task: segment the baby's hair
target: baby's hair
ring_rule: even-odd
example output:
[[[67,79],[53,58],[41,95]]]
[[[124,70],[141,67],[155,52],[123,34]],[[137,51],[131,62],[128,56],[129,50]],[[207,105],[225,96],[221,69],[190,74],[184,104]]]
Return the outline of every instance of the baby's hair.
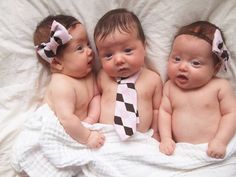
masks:
[[[45,43],[49,42],[50,38],[50,31],[52,23],[55,20],[61,24],[67,29],[71,28],[72,27],[76,24],[80,23],[75,17],[67,15],[49,15],[40,22],[39,22],[33,35],[33,41],[35,46],[42,44],[40,43]],[[45,65],[49,67],[49,63],[44,60],[37,54],[37,56],[40,62]],[[57,50],[58,51],[57,54],[60,55],[60,54],[66,46],[66,43],[65,45],[59,46]]]
[[[212,43],[214,38],[214,34],[217,28],[219,30],[223,39],[225,42],[223,34],[220,28],[213,24],[207,21],[198,21],[193,23],[192,23],[188,25],[181,27],[179,31],[177,33],[175,37],[175,38],[182,34],[191,35],[202,39],[209,43],[212,47]],[[212,56],[214,60],[215,64],[217,64],[222,61],[217,57],[217,55],[216,54],[212,52]]]
[[[133,29],[137,30],[137,36],[143,43],[144,45],[145,41],[145,36],[140,22],[138,18],[134,13],[122,8],[118,8],[120,9],[115,9],[108,12],[99,20],[95,27],[94,33],[94,37],[95,41],[97,39],[101,40],[105,39],[108,35],[115,32],[115,30],[119,30],[120,32],[124,32],[128,33],[132,32]]]

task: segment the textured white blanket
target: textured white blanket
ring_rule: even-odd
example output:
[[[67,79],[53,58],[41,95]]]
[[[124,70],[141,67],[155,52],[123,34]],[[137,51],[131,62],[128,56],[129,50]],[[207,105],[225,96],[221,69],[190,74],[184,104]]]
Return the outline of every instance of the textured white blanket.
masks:
[[[43,117],[41,116],[35,117],[27,122],[26,128],[18,138],[15,148],[15,154],[13,160],[15,168],[19,171],[23,170],[33,177],[45,176],[50,177],[59,177],[84,176],[91,177],[96,176],[109,177],[141,177],[146,176],[150,177],[154,176],[169,177],[177,176],[216,177],[236,177],[236,169],[233,163],[236,159],[236,137],[228,144],[226,159],[220,160],[209,158],[206,154],[207,144],[194,145],[186,143],[179,143],[173,156],[167,156],[159,152],[158,147],[159,143],[151,137],[151,131],[144,134],[138,133],[127,141],[123,142],[120,141],[112,125],[96,124],[93,125],[83,124],[91,129],[102,131],[106,137],[106,142],[103,147],[97,150],[91,150],[73,140],[70,136],[66,134],[63,128],[55,117],[51,111],[51,115]],[[44,105],[40,111],[48,112],[48,107]]]

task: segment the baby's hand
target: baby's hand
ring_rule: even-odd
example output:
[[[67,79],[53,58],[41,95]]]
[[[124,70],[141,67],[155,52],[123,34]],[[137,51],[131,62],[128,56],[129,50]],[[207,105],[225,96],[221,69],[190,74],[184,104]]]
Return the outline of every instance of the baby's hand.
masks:
[[[221,141],[217,139],[213,139],[213,140],[209,142],[208,146],[207,155],[213,158],[218,158],[216,159],[222,158],[220,159],[224,158],[226,152],[227,144],[222,143]]]
[[[91,132],[88,138],[86,145],[90,148],[99,148],[103,145],[105,140],[105,136],[101,133],[96,131],[91,131]]]
[[[172,155],[175,149],[175,142],[170,138],[166,139],[161,140],[159,147],[160,151],[161,152],[167,155]]]

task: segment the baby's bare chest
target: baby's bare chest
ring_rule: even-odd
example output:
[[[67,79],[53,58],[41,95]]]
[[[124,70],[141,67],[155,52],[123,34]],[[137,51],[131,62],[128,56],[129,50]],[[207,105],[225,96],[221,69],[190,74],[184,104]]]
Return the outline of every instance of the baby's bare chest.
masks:
[[[216,91],[204,90],[198,90],[200,91],[187,92],[183,92],[177,91],[171,95],[171,104],[173,108],[173,110],[188,110],[197,111],[195,110],[201,111],[203,112],[204,110],[208,112],[209,111],[214,111],[218,109],[219,109],[219,101],[218,94]]]

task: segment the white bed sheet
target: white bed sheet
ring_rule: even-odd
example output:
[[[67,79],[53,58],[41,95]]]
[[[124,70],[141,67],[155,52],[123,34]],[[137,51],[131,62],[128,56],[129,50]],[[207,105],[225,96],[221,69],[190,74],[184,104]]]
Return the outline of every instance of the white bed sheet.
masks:
[[[20,131],[25,120],[24,114],[35,110],[42,98],[42,94],[48,79],[48,74],[38,62],[35,56],[32,39],[32,35],[37,23],[50,14],[55,14],[62,13],[75,16],[85,24],[93,47],[93,29],[98,19],[107,11],[114,8],[124,7],[135,12],[140,19],[142,24],[147,38],[148,46],[147,62],[149,67],[160,73],[163,80],[166,80],[166,63],[172,40],[173,37],[178,28],[197,20],[208,20],[219,26],[224,32],[227,45],[231,53],[232,59],[228,73],[218,74],[230,80],[236,94],[236,37],[235,33],[236,25],[236,0],[178,0],[111,0],[69,0],[65,1],[57,0],[8,0],[6,1],[0,1],[0,72],[0,163],[0,176],[9,177],[17,175],[10,166],[10,159],[11,147]],[[96,68],[99,69],[99,63],[96,61]]]

